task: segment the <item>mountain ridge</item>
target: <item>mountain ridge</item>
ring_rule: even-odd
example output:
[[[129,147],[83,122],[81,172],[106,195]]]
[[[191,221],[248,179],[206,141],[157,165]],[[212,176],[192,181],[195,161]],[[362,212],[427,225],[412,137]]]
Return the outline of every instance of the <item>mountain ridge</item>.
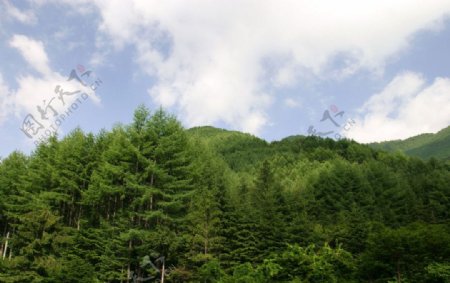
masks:
[[[394,140],[367,144],[374,149],[379,149],[392,152],[399,151],[411,156],[415,156],[424,159],[435,158],[439,159],[450,160],[450,126],[447,127],[435,133],[424,133],[402,140]]]
[[[394,140],[370,143],[366,144],[370,147],[377,150],[381,150],[389,152],[401,152],[409,156],[418,157],[424,160],[434,158],[445,160],[450,160],[450,125],[436,133],[424,133],[402,140]],[[299,141],[307,137],[303,135],[292,135],[275,141],[269,142],[263,139],[247,133],[236,131],[223,129],[210,126],[198,126],[186,130],[192,137],[200,137],[204,140],[206,139],[214,148],[223,150],[227,152],[233,151],[237,148],[248,147],[252,147],[255,151],[262,150],[267,150],[271,145],[287,143],[294,141]],[[230,140],[234,140],[232,144],[229,143]]]

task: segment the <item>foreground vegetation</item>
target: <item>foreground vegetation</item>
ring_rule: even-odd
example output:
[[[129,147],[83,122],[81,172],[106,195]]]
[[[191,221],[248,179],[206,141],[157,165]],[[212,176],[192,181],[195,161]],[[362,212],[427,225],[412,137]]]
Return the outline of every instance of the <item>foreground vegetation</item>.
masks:
[[[0,162],[0,231],[2,238],[0,249],[0,282],[155,282],[163,277],[165,282],[450,282],[450,164],[433,159],[425,161],[399,154],[386,153],[346,140],[336,141],[314,137],[290,137],[278,142],[269,143],[249,135],[206,127],[185,130],[175,118],[160,110],[152,114],[143,106],[135,111],[133,123],[94,135],[76,130],[60,140],[55,137],[42,144],[29,157],[16,151]]]

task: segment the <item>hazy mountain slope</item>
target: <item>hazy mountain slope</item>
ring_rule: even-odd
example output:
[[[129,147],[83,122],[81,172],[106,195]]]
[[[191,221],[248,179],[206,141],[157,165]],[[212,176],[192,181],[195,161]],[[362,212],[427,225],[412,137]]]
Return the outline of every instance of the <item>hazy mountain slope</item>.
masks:
[[[440,159],[450,159],[450,126],[434,134],[423,134],[416,136],[403,140],[398,140],[376,143],[368,144],[372,147],[376,149],[380,149],[390,151],[401,151],[407,154],[412,156],[416,156],[421,158],[426,159],[433,157]]]

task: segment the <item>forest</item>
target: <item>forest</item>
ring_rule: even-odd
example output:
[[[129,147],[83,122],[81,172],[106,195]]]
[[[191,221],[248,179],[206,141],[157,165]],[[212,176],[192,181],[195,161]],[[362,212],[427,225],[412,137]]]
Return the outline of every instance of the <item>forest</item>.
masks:
[[[421,159],[397,152],[391,153],[344,139],[338,141],[311,136],[294,136],[270,143],[248,134],[209,127],[185,129],[175,117],[162,109],[150,110],[142,105],[135,110],[133,121],[128,125],[117,124],[110,130],[103,130],[95,134],[76,129],[63,137],[53,136],[41,144],[29,155],[14,152],[0,160],[0,282],[219,282],[223,283],[298,282],[450,282],[450,161],[435,158]]]

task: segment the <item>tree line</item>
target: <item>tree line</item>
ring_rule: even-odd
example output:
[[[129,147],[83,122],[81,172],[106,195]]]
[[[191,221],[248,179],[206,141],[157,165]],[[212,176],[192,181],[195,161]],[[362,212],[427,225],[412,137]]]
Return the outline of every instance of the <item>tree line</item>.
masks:
[[[128,125],[117,125],[109,131],[104,130],[94,135],[77,129],[59,140],[55,135],[42,143],[29,156],[15,151],[0,162],[0,282],[169,282],[450,282],[450,163],[434,159],[424,161],[397,153],[387,153],[347,140],[336,141],[314,137],[291,137],[271,143],[246,134],[205,127],[186,130],[175,117],[160,109],[153,112],[141,105],[135,110],[133,122]]]

